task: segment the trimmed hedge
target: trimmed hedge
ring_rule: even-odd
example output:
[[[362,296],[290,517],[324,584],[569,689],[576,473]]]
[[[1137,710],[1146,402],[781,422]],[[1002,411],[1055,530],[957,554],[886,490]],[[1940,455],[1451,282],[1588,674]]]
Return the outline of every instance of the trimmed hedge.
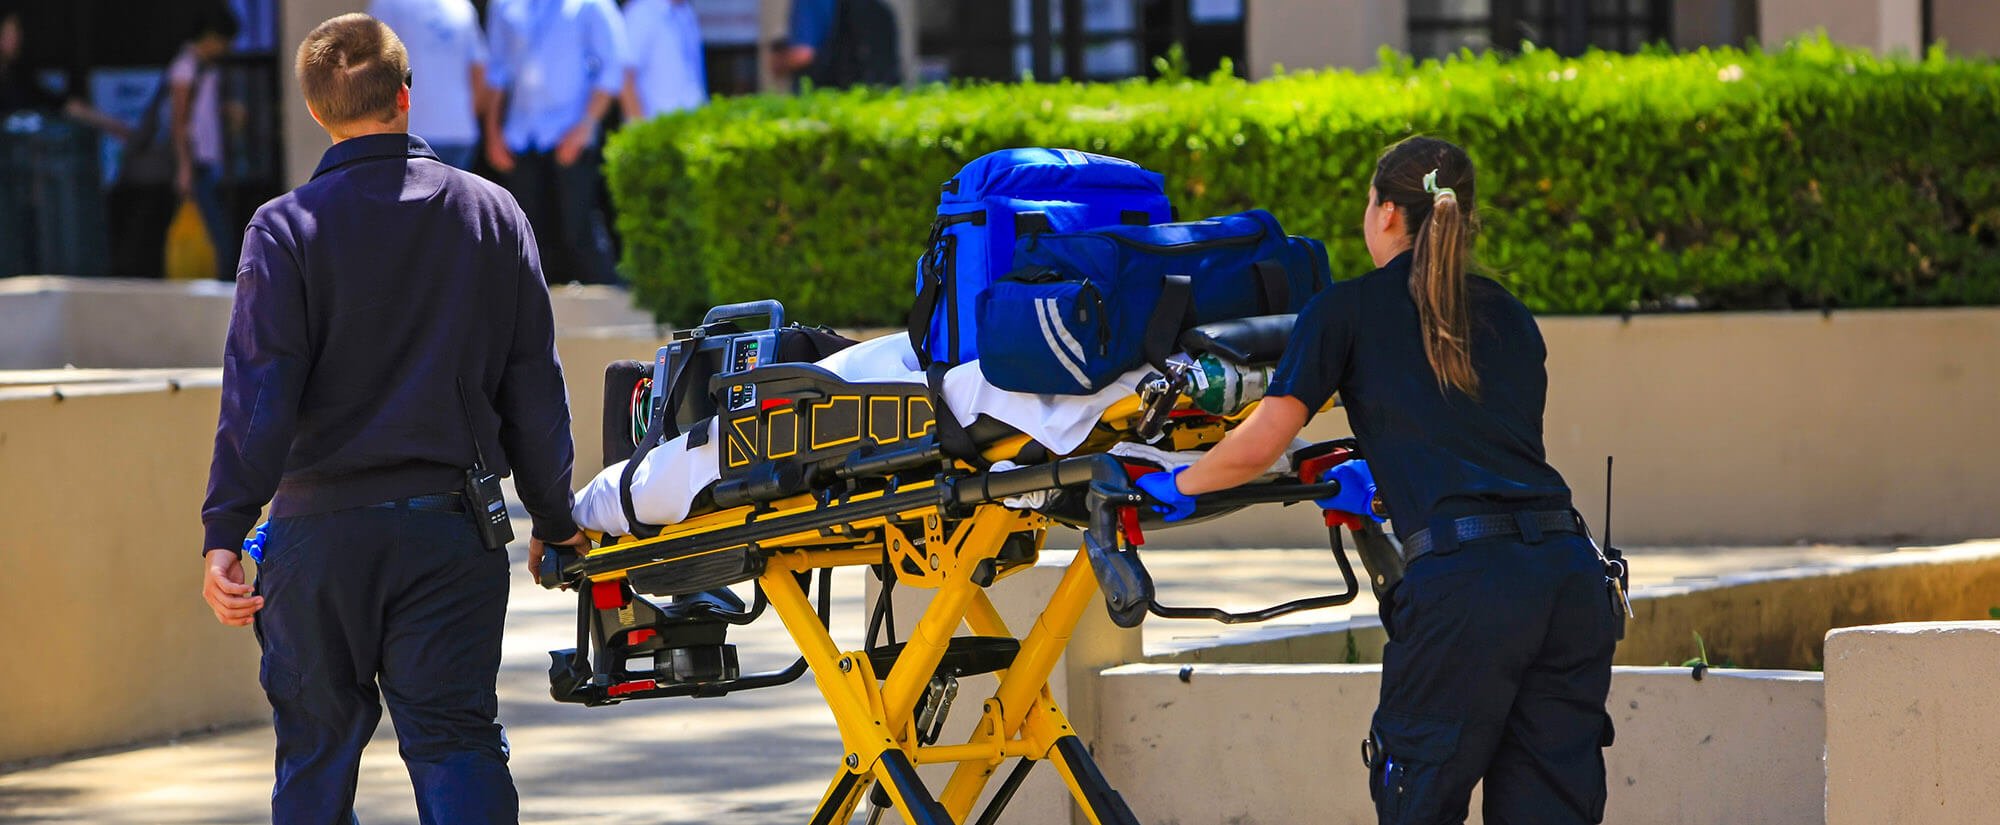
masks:
[[[1369,268],[1357,227],[1374,158],[1387,143],[1422,132],[1466,145],[1479,166],[1482,263],[1537,312],[1592,313],[1691,307],[1733,309],[1991,304],[2000,296],[2000,65],[1949,58],[1885,59],[1816,39],[1771,52],[1731,50],[1560,58],[1546,51],[1412,64],[1385,52],[1385,67],[1368,73],[1306,71],[1252,84],[1230,77],[1093,84],[1000,84],[737,98],[628,127],[611,139],[605,156],[625,247],[623,264],[641,303],[668,320],[687,321],[708,304],[777,296],[801,319],[834,324],[901,324],[912,296],[913,265],[927,234],[940,183],[985,151],[1023,145],[1072,147],[1126,157],[1163,173],[1180,215],[1189,218],[1263,206],[1294,232],[1327,240],[1338,278]]]

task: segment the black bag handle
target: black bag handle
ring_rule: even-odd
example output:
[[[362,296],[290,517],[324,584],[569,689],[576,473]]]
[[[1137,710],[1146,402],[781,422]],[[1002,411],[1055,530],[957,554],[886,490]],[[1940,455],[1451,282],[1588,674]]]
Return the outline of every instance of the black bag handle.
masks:
[[[1260,315],[1284,314],[1290,312],[1290,291],[1288,271],[1283,262],[1268,259],[1256,262],[1252,266],[1253,274],[1258,283]]]
[[[731,321],[747,319],[765,319],[768,329],[777,330],[785,325],[785,310],[780,301],[769,299],[755,301],[730,304],[713,307],[706,312],[702,320],[703,326],[724,321]]]
[[[1174,351],[1181,332],[1193,325],[1192,278],[1184,275],[1168,275],[1163,278],[1160,297],[1145,328],[1142,350],[1147,361],[1163,374],[1168,374],[1166,360]]]

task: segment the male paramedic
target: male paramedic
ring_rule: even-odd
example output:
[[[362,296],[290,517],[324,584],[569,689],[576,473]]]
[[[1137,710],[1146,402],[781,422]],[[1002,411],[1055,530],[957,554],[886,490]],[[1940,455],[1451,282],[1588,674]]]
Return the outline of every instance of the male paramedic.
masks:
[[[263,653],[260,680],[273,709],[277,746],[274,823],[351,823],[359,757],[387,701],[424,823],[515,823],[518,807],[497,712],[495,688],[507,594],[507,555],[474,524],[493,485],[470,484],[468,471],[516,476],[516,489],[533,521],[532,557],[547,543],[581,541],[569,512],[573,450],[562,373],[554,351],[552,311],[530,229],[513,199],[500,187],[442,163],[421,138],[408,134],[410,76],[404,47],[390,28],[363,14],[347,14],[318,25],[297,50],[296,72],[309,109],[334,141],[309,182],[259,208],[247,229],[226,350],[221,412],[204,511],[206,565],[202,594],[224,625],[254,625]],[[248,586],[236,551],[267,501],[271,515],[255,587]]]

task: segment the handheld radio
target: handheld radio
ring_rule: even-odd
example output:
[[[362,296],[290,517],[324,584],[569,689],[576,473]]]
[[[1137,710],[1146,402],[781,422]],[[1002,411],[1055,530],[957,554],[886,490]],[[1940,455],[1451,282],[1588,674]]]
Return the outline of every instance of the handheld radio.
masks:
[[[499,478],[488,469],[466,399],[462,378],[456,384],[462,410],[475,451],[475,463],[465,474],[465,484],[462,492],[468,512],[485,547],[489,550],[501,550],[514,538]]]

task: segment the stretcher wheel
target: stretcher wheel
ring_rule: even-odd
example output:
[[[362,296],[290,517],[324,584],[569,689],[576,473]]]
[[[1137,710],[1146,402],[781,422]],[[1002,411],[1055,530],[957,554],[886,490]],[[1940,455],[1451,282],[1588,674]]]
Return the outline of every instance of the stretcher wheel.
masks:
[[[1007,668],[1011,665],[1020,648],[1019,640],[1006,637],[965,636],[952,638],[938,666],[937,673],[957,678],[988,673]],[[872,668],[879,678],[887,679],[904,647],[904,642],[869,649],[868,654]]]

